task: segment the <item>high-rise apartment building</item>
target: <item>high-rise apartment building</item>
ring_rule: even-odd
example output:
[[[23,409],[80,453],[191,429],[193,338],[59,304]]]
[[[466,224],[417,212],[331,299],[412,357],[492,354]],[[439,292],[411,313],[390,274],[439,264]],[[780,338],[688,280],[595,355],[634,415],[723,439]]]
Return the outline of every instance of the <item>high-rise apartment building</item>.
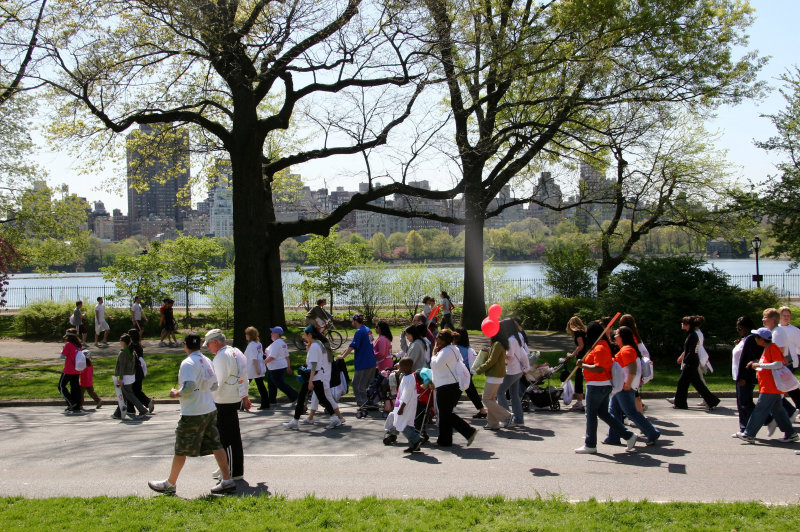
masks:
[[[189,132],[171,130],[167,136],[158,135],[156,127],[142,123],[137,131],[130,133],[127,140],[128,208],[128,218],[131,234],[138,234],[142,232],[142,222],[146,220],[173,220],[173,226],[179,230],[183,230],[183,222],[190,208],[189,181],[190,177]],[[138,191],[133,185],[135,180],[146,184],[146,190]]]

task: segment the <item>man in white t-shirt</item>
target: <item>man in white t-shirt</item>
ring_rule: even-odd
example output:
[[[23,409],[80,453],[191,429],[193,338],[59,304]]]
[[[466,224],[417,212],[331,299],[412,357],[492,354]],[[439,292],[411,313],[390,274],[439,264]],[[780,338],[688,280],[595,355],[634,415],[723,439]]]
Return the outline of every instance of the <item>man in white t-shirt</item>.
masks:
[[[147,321],[146,316],[143,311],[142,304],[141,306],[140,296],[136,295],[134,301],[131,306],[131,315],[132,321],[134,325],[140,332],[140,336],[143,335],[143,323]]]
[[[110,327],[106,320],[106,310],[104,305],[104,301],[102,297],[97,297],[97,304],[94,309],[95,317],[95,346],[100,347],[100,342],[99,340],[101,335],[103,336],[102,340],[102,344],[107,347],[108,345],[107,339],[110,331]]]
[[[224,493],[237,489],[231,477],[226,454],[222,447],[217,426],[217,412],[211,392],[217,389],[218,385],[212,362],[200,352],[202,340],[198,334],[192,333],[185,336],[184,347],[187,357],[182,361],[178,376],[179,388],[170,390],[170,397],[180,399],[181,416],[176,429],[175,451],[169,477],[162,481],[148,481],[149,487],[155,491],[175,494],[177,480],[188,456],[204,456],[213,453],[222,473],[220,482],[211,489],[211,493]]]
[[[270,329],[271,342],[266,351],[267,356],[265,361],[267,370],[267,379],[269,399],[270,403],[276,403],[278,389],[284,392],[291,402],[295,402],[298,397],[298,392],[287,383],[285,381],[285,375],[292,373],[290,362],[288,347],[284,340],[282,339],[283,329],[278,326]]]
[[[207,347],[214,355],[213,363],[219,386],[213,393],[214,402],[217,409],[217,424],[219,431],[221,443],[229,458],[232,478],[237,481],[243,479],[243,449],[238,416],[239,407],[243,406],[248,411],[251,406],[248,395],[249,383],[247,376],[247,363],[244,354],[239,350],[226,344],[226,338],[220,329],[212,329],[206,333],[203,347]],[[217,471],[214,475],[219,476],[222,471]]]
[[[783,307],[779,308],[780,318],[779,330],[783,331],[783,335],[786,340],[786,348],[784,352],[784,357],[787,363],[791,364],[793,370],[797,370],[800,365],[798,358],[800,354],[800,328],[791,324],[792,314],[790,307]]]

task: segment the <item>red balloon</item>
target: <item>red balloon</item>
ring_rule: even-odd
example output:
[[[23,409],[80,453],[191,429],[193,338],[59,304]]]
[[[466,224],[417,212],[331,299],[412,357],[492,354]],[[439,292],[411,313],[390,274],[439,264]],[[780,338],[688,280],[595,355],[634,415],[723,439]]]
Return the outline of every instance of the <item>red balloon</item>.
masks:
[[[498,304],[494,304],[489,307],[488,312],[488,317],[492,320],[499,321],[502,314],[502,307]]]
[[[488,337],[493,337],[498,333],[500,326],[499,321],[493,320],[489,317],[488,317],[483,320],[481,325],[481,329],[484,335]]]

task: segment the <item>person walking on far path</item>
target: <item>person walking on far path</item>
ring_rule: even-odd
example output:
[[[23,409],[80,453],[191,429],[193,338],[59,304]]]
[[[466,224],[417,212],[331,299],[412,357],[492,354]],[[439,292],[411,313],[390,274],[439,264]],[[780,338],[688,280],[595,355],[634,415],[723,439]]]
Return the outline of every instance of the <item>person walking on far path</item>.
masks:
[[[83,310],[83,304],[82,300],[77,300],[75,309],[73,311],[69,321],[72,326],[76,329],[78,338],[80,339],[82,348],[89,348],[86,343],[87,329],[85,323],[86,314]]]
[[[174,316],[174,312],[173,308],[174,302],[170,297],[163,300],[164,304],[160,309],[160,324],[162,329],[161,336],[159,347],[174,347],[178,341],[175,336],[176,322]],[[165,339],[169,340],[169,344],[165,343]]]
[[[135,296],[134,301],[131,306],[131,317],[133,324],[139,331],[140,337],[143,336],[143,330],[144,324],[147,320],[146,316],[143,310],[141,303],[140,296]]]
[[[442,330],[446,328],[453,329],[454,325],[452,320],[452,316],[451,311],[455,308],[451,301],[450,297],[446,291],[442,290],[440,294],[441,298],[441,310],[442,316],[440,326]]]
[[[104,305],[104,301],[102,297],[97,297],[97,304],[94,309],[95,319],[95,346],[100,347],[100,337],[102,333],[102,344],[107,347],[108,345],[107,339],[110,331],[110,327],[106,320],[106,310]]]
[[[172,494],[176,493],[176,485],[187,456],[202,456],[213,454],[219,467],[222,480],[210,490],[213,494],[223,493],[235,490],[235,483],[231,477],[227,458],[222,446],[217,426],[217,412],[212,393],[218,386],[212,362],[200,352],[202,339],[197,333],[191,333],[185,336],[184,349],[187,356],[181,363],[178,376],[179,388],[170,390],[170,397],[180,399],[181,416],[176,429],[175,449],[169,477],[165,480],[148,482],[148,486],[154,491]]]

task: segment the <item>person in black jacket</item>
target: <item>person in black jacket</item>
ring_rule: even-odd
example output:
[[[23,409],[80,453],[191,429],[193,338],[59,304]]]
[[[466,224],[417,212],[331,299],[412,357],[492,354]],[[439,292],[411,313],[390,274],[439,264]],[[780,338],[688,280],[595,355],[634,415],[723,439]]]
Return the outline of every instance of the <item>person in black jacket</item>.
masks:
[[[753,322],[748,316],[743,316],[737,319],[736,329],[741,339],[734,345],[732,364],[733,378],[736,383],[736,397],[740,431],[743,432],[754,409],[753,392],[757,382],[756,371],[747,364],[752,361],[758,361],[764,349],[758,345],[753,334],[749,332],[756,328]]]
[[[677,358],[677,363],[681,365],[681,374],[677,384],[675,397],[669,400],[675,409],[688,409],[687,400],[688,390],[691,383],[705,401],[707,411],[714,410],[721,400],[711,393],[701,378],[698,369],[700,365],[700,360],[696,351],[699,340],[696,330],[704,323],[704,316],[687,316],[682,319],[682,329],[688,332],[684,345],[683,353]]]

